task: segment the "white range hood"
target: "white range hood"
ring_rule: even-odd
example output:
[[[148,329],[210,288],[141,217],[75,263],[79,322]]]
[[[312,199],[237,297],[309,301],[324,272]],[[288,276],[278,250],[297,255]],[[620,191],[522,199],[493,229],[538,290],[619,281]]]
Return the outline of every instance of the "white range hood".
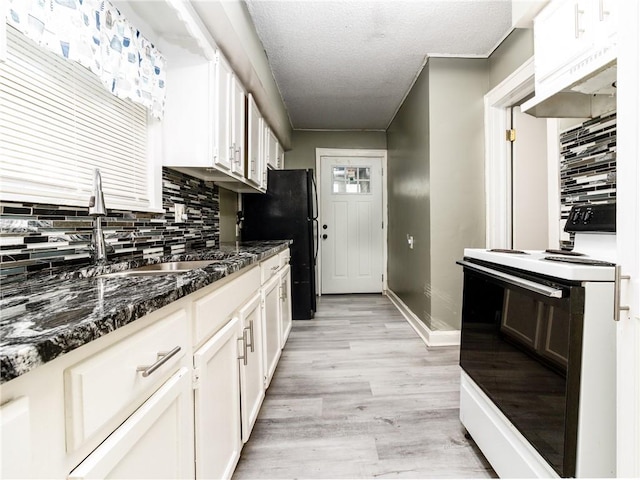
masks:
[[[617,65],[615,59],[557,92],[549,91],[540,94],[536,84],[536,93],[534,97],[522,104],[522,111],[536,117],[547,118],[588,118],[597,116],[616,109],[616,97]]]

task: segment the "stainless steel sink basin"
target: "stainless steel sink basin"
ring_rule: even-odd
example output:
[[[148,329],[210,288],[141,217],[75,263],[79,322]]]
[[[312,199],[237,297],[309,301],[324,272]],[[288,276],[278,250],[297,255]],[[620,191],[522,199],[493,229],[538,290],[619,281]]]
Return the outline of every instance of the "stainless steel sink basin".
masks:
[[[177,273],[184,273],[196,269],[203,268],[215,262],[212,260],[203,260],[199,261],[181,261],[152,264],[123,271],[116,272],[99,275],[98,278],[113,277],[144,276],[159,275]]]

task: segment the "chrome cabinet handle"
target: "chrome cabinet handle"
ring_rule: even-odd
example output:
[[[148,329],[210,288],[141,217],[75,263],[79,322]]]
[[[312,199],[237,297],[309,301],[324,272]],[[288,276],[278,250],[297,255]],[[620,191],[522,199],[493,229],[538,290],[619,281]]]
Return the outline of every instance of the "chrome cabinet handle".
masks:
[[[579,6],[576,2],[574,10],[575,20],[575,38],[577,39],[579,38],[581,33],[584,33],[584,29],[580,29],[580,15],[584,13],[584,11],[579,9]]]
[[[620,311],[629,311],[631,307],[627,306],[621,306],[621,280],[630,280],[630,275],[621,275],[621,266],[616,264],[615,270],[614,293],[614,321],[620,321]]]
[[[604,0],[599,0],[599,21],[601,21],[601,22],[605,20],[605,16],[610,14],[610,12],[605,10],[604,7]]]
[[[250,348],[251,352],[254,352],[254,335],[253,320],[250,320],[249,325],[249,327],[245,327],[244,330],[249,330],[249,333],[250,341],[247,346],[248,347]]]
[[[247,343],[247,329],[245,328],[242,333],[242,337],[237,339],[238,341],[242,341],[243,345],[243,354],[240,356],[238,356],[238,360],[243,360],[243,365],[246,366],[247,364],[248,359],[247,350],[248,346]]]
[[[158,352],[157,357],[157,361],[151,365],[143,366],[138,366],[136,370],[138,372],[142,372],[142,377],[147,377],[153,373],[159,368],[166,363],[169,359],[177,354],[181,350],[181,346],[177,346],[171,350],[167,352]]]
[[[457,261],[456,263],[466,268],[482,273],[486,275],[503,281],[509,284],[543,295],[554,298],[562,298],[563,294],[562,290],[546,286],[546,285],[531,281],[488,268],[463,260],[464,261]]]

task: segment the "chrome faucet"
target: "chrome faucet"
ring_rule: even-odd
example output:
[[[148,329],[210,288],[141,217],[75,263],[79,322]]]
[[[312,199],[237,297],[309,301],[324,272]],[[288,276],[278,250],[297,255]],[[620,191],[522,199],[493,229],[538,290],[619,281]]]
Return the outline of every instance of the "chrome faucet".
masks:
[[[103,194],[101,177],[99,169],[95,169],[94,182],[94,192],[89,201],[89,216],[94,217],[94,226],[92,240],[92,248],[96,263],[105,263],[107,259],[107,249],[101,223],[102,219],[107,213]]]

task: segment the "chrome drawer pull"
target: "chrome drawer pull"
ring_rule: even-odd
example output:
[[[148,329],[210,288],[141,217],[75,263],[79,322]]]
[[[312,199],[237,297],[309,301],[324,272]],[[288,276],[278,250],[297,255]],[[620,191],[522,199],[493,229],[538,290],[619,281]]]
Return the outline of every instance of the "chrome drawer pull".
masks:
[[[509,284],[543,295],[554,298],[563,298],[563,294],[562,289],[558,289],[546,286],[546,285],[527,280],[519,277],[501,272],[463,260],[464,261],[457,261],[456,263],[466,268],[479,272],[496,279],[501,280]]]
[[[251,352],[254,352],[254,337],[253,320],[250,320],[249,325],[249,327],[245,327],[244,330],[249,330],[249,336],[250,340],[247,346],[251,349]]]
[[[248,348],[247,335],[247,328],[245,328],[242,333],[242,337],[237,339],[237,340],[242,342],[243,346],[243,354],[239,356],[238,355],[238,360],[243,360],[243,365],[246,366],[248,361],[247,346]]]
[[[627,311],[631,310],[629,306],[621,306],[621,286],[620,284],[622,280],[630,280],[630,275],[621,275],[621,266],[617,265],[615,268],[614,296],[614,321],[620,321],[620,311]]]
[[[157,361],[151,365],[145,366],[138,366],[136,370],[138,372],[142,372],[142,377],[147,377],[153,373],[159,368],[166,363],[169,359],[177,354],[181,350],[181,346],[177,346],[171,350],[167,352],[158,352],[157,357]]]

